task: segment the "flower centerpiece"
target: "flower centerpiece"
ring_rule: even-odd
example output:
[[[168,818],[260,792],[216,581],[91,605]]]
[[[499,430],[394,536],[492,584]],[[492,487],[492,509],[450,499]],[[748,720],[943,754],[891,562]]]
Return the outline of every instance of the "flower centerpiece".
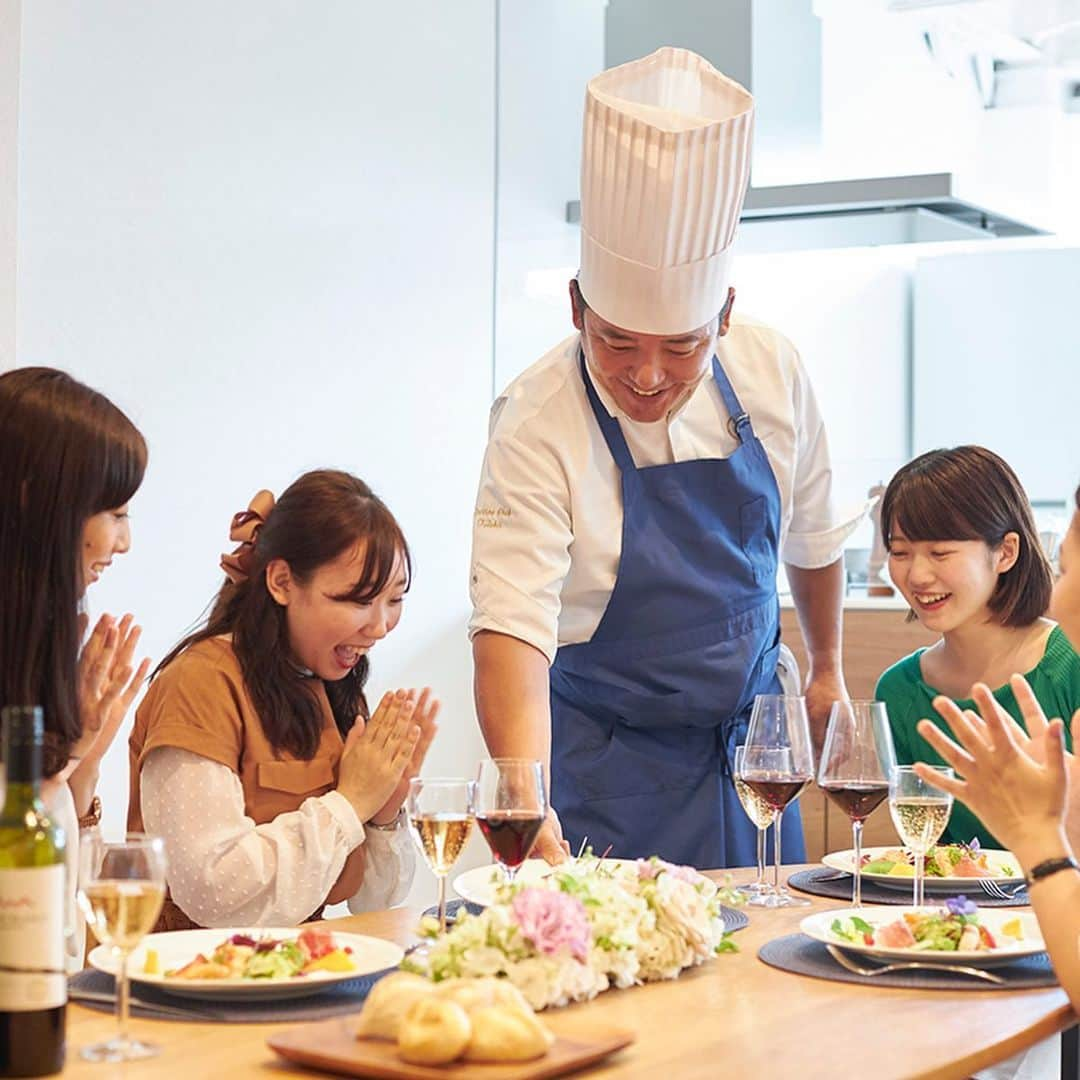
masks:
[[[424,958],[407,960],[404,965],[437,981],[450,978],[493,976],[508,977],[536,1010],[590,999],[608,988],[677,977],[682,970],[736,948],[724,928],[721,905],[742,903],[740,895],[687,867],[677,866],[657,858],[624,863],[606,862],[589,854],[560,866],[537,884],[502,884],[496,889],[495,902],[477,915],[461,914],[450,931],[440,936],[434,920],[424,920],[420,932],[433,940]]]

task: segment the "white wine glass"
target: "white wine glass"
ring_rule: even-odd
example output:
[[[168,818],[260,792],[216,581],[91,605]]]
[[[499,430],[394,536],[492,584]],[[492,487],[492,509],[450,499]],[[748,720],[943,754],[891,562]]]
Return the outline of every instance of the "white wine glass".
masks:
[[[410,781],[406,805],[410,831],[426,862],[436,877],[438,885],[438,918],[440,934],[446,931],[446,878],[464,848],[472,829],[475,813],[475,781],[463,779],[426,779],[417,777]]]
[[[894,824],[902,841],[915,856],[915,871],[913,893],[913,905],[920,908],[924,901],[924,882],[925,856],[938,841],[948,822],[953,804],[953,797],[926,782],[915,772],[913,766],[895,766],[891,773],[889,785],[889,805]],[[951,768],[944,766],[929,766],[937,773],[951,779],[955,774]]]
[[[99,941],[110,948],[117,962],[116,989],[118,1031],[115,1037],[83,1048],[80,1055],[86,1060],[100,1062],[118,1062],[143,1059],[159,1054],[160,1046],[129,1037],[129,999],[128,960],[131,953],[155,924],[163,903],[166,885],[166,860],[162,838],[133,833],[123,842],[105,842],[94,829],[81,836],[78,899],[89,926]]]
[[[772,893],[772,887],[766,879],[765,861],[766,855],[766,832],[775,819],[775,811],[763,798],[751,789],[741,777],[744,764],[745,746],[738,746],[735,750],[732,774],[734,786],[742,808],[757,829],[757,876],[754,882],[739,887],[739,891],[751,895],[750,903],[760,905],[759,897]]]
[[[755,699],[744,747],[740,779],[774,811],[774,878],[772,892],[759,898],[759,906],[770,907],[807,906],[809,901],[792,895],[780,882],[782,820],[784,809],[797,798],[814,777],[814,764],[805,699],[800,696],[758,695]]]
[[[845,812],[852,824],[854,871],[852,904],[861,908],[862,831],[865,820],[889,796],[889,780],[896,763],[895,754],[885,702],[864,700],[835,701],[831,710],[818,773],[818,785],[830,800]]]
[[[476,821],[507,883],[512,883],[516,872],[530,853],[546,817],[547,806],[541,762],[535,759],[495,758],[482,761],[479,766],[475,801]]]

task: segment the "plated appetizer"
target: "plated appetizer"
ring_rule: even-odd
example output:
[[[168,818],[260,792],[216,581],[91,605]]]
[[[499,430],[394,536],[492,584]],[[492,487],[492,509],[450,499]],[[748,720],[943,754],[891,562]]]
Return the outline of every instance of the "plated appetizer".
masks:
[[[1017,873],[1016,866],[1000,860],[991,860],[989,853],[982,851],[976,839],[969,845],[959,844],[937,845],[928,852],[925,861],[925,873],[927,877],[942,878],[1014,878]],[[914,873],[914,855],[902,847],[863,857],[863,873],[911,877]]]
[[[947,900],[941,909],[906,912],[899,918],[888,922],[870,921],[855,915],[834,919],[829,929],[839,943],[882,947],[915,951],[964,952],[993,951],[1002,946],[988,927],[980,923],[977,905],[963,896]],[[1002,943],[1025,941],[1023,924],[1017,916],[1000,924],[999,931]]]
[[[163,972],[166,978],[187,980],[250,979],[283,979],[301,977],[317,971],[341,973],[356,971],[350,946],[337,946],[330,931],[322,928],[310,928],[291,938],[255,937],[237,933],[223,940],[209,955],[200,952],[189,962],[181,967]],[[144,968],[146,974],[158,974],[158,957],[154,950],[148,948]]]

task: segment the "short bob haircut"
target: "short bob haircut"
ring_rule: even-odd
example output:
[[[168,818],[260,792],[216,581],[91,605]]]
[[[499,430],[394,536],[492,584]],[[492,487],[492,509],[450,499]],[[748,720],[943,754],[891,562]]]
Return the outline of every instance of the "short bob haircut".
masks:
[[[882,499],[881,518],[886,546],[891,546],[894,531],[898,528],[911,541],[982,541],[995,550],[1010,531],[1019,535],[1019,550],[1016,564],[1000,576],[988,606],[1002,626],[1026,627],[1045,614],[1049,606],[1053,583],[1051,567],[1038,538],[1029,501],[1015,473],[1005,461],[986,448],[970,445],[927,452],[901,468],[891,480]]]

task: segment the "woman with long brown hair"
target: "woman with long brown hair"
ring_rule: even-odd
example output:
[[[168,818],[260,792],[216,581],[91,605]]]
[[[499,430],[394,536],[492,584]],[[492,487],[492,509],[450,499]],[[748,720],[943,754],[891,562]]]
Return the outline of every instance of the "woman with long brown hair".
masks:
[[[128,417],[103,395],[55,369],[31,366],[0,374],[0,704],[42,706],[46,729],[45,772],[55,799],[60,783],[66,779],[78,817],[89,825],[100,813],[95,794],[101,761],[147,671],[147,660],[135,672],[132,659],[141,633],[131,616],[102,615],[84,646],[87,616],[79,611],[87,588],[97,580],[115,557],[130,549],[128,503],[142,483],[147,461],[146,441]]]
[[[364,696],[369,650],[397,625],[411,573],[408,546],[393,515],[361,480],[344,472],[321,470],[300,476],[277,501],[264,490],[233,521],[232,538],[241,545],[221,561],[227,577],[205,626],[183,640],[161,664],[138,712],[130,742],[131,784],[129,827],[163,835],[169,860],[169,893],[159,927],[292,925],[319,914],[325,904],[348,900],[351,910],[386,907],[402,899],[413,877],[413,852],[400,813],[410,777],[418,772],[435,731],[437,704],[428,690],[388,692],[372,714]]]

